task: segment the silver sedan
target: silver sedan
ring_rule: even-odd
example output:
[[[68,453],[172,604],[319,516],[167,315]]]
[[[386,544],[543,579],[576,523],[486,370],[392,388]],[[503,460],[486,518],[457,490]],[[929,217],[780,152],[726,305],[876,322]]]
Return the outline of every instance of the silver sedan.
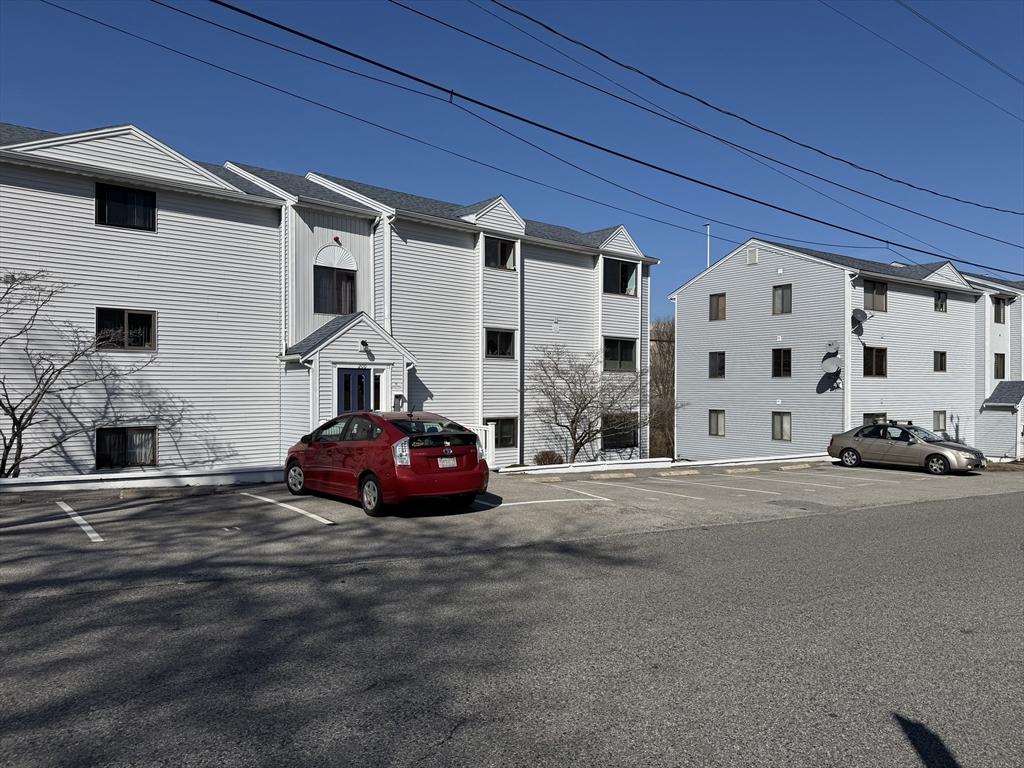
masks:
[[[909,423],[888,422],[857,427],[846,432],[833,435],[828,448],[829,455],[840,460],[844,466],[855,467],[863,463],[885,464],[922,467],[932,474],[943,475],[952,471],[961,472],[986,469],[987,460],[980,450],[958,443],[953,442],[926,429]]]

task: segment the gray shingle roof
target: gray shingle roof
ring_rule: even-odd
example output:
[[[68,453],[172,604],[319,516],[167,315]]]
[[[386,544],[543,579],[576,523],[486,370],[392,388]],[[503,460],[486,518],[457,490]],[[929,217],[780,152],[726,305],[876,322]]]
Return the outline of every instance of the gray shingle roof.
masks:
[[[808,255],[828,262],[860,271],[869,272],[914,280],[923,280],[949,261],[932,262],[921,265],[912,264],[904,266],[895,266],[889,263],[851,257],[789,244],[763,240],[766,243]]]
[[[1015,289],[1013,290],[1024,291],[1024,280],[1012,280],[1001,277],[995,277],[979,273],[964,272],[965,277],[984,280],[993,282]]]
[[[319,328],[295,344],[286,349],[286,354],[303,356],[315,350],[341,329],[353,321],[357,317],[358,313],[342,315],[336,316]]]
[[[347,197],[336,193],[299,175],[236,162],[233,164],[267,181],[285,192],[297,196],[333,204],[337,204],[364,211],[371,214],[377,214],[374,210]]]
[[[6,123],[0,123],[0,147],[18,144],[50,138],[61,135],[58,133],[52,132]]]
[[[984,401],[984,405],[1002,405],[1019,406],[1024,399],[1024,381],[1001,381],[997,385],[992,394]]]
[[[265,198],[276,199],[271,193],[241,176],[232,172],[223,166],[199,161],[194,161],[201,167],[231,184],[246,194]]]

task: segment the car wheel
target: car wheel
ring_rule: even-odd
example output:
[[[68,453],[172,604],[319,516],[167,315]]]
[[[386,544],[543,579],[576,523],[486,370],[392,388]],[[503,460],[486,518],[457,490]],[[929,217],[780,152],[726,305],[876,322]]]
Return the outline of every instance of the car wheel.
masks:
[[[290,493],[294,495],[303,495],[306,491],[304,473],[302,468],[297,461],[292,461],[287,467],[285,474],[285,479],[286,485]]]
[[[861,463],[861,456],[857,451],[851,448],[849,448],[842,451],[840,455],[840,459],[843,465],[847,467],[858,467]]]
[[[376,517],[382,515],[384,509],[383,496],[379,481],[374,475],[368,475],[361,481],[359,499],[366,515]]]
[[[950,473],[950,465],[948,460],[944,457],[940,455],[933,455],[928,457],[925,465],[928,472],[934,475],[944,475]]]
[[[474,493],[467,493],[454,496],[450,499],[453,505],[460,508],[470,508],[476,500],[478,494]]]

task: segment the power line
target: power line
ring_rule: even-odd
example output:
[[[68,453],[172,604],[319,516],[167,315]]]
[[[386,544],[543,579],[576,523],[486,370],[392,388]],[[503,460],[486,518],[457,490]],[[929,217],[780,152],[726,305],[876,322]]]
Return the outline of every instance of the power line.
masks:
[[[727,227],[768,237],[842,249],[875,249],[883,246],[864,246],[827,243],[772,233],[734,224],[685,209],[615,182],[568,161],[484,118],[480,115],[458,104],[452,104],[467,114],[516,139],[521,141],[551,157],[611,185],[655,203],[705,221],[710,221]],[[154,4],[231,33],[278,50],[381,84],[390,86],[437,101],[448,103],[446,98],[411,88],[321,59],[243,32],[157,0],[150,0]],[[591,198],[508,171],[404,134],[398,134],[439,150],[532,183],[625,213],[703,236],[705,233],[654,217]],[[118,31],[125,31],[113,25],[104,25]],[[739,245],[742,242],[715,237]],[[132,35],[143,41],[153,42],[144,37]],[[97,21],[83,14],[76,14],[91,20]],[[160,46],[177,53],[177,49]],[[196,61],[208,62],[192,57]]]
[[[475,40],[506,54],[527,62],[566,79],[662,119],[683,127],[738,150],[749,156],[754,155],[768,161],[866,198],[945,226],[1012,247],[1020,247],[1015,243],[983,233],[887,200],[812,172],[712,133],[678,117],[660,107],[656,110],[520,53],[505,46],[461,28],[397,0],[387,0],[392,4],[446,28]]]
[[[962,40],[902,0],[893,0],[899,5],[942,34],[952,41],[992,67],[1024,87],[1024,80],[1004,68],[985,55]]]
[[[508,170],[392,128],[344,111],[294,92],[239,72],[93,17],[46,0],[39,0],[44,4],[174,54],[303,102],[329,111],[362,124],[375,128],[457,158],[519,180],[613,210],[690,233],[705,237],[707,233],[581,194]],[[771,235],[780,239],[843,249],[877,249],[885,246],[861,246],[845,244],[833,244],[779,235]],[[744,242],[712,234],[713,239],[736,245]],[[380,82],[388,83],[363,73],[338,67],[348,72]],[[409,89],[434,100],[447,101],[436,96]],[[747,228],[721,221],[724,226],[742,230]],[[280,47],[281,49],[313,60],[317,59]]]
[[[840,10],[824,0],[817,0],[823,5],[842,17],[916,61],[942,77],[1020,122],[1024,122],[1024,118],[1010,111],[961,82],[948,75],[929,63]],[[995,209],[1004,212],[1015,213],[1019,215],[1024,215],[1020,212],[1001,209]]]
[[[774,210],[876,242],[895,245],[911,251],[945,260],[942,254],[889,240],[771,203],[674,170],[594,142],[489,103],[371,58],[343,48],[317,37],[220,0],[208,0],[210,2],[296,36],[433,89],[447,95],[452,104],[456,98],[495,113],[609,155],[669,176]],[[962,259],[950,259],[957,262],[978,266],[985,266]],[[983,267],[1018,275],[1024,274],[992,267]]]
[[[988,210],[1023,216],[1024,212],[980,203],[941,192],[898,178],[848,159],[792,137],[730,110],[716,105],[701,97],[664,81],[639,68],[611,56],[597,48],[561,32],[550,25],[530,15],[499,0],[491,0],[494,4],[543,28],[552,34],[589,51],[614,64],[638,75],[668,90],[692,100],[721,114],[728,116],[783,140],[859,170],[928,194]],[[971,90],[977,96],[1019,121],[1024,122],[1022,118]],[[954,80],[953,82],[970,91],[970,89]],[[881,38],[895,47],[893,42]],[[850,17],[845,17],[862,26]],[[918,59],[927,66],[932,66]]]

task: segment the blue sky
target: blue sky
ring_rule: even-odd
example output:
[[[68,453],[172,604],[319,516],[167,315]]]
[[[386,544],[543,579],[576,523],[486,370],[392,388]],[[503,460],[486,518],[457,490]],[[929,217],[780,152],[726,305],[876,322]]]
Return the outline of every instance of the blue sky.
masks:
[[[644,3],[511,2],[558,28],[722,106],[824,149],[924,186],[1000,207],[1024,210],[1024,124],[949,82],[815,1],[797,2]],[[466,204],[500,192],[526,217],[589,230],[624,222],[641,247],[664,262],[654,271],[654,315],[669,313],[668,293],[705,266],[705,237],[563,195],[452,157],[186,60],[31,0],[0,1],[0,120],[63,132],[131,122],[195,159],[219,162],[230,159],[301,173],[311,169]],[[845,226],[983,263],[1024,271],[1022,252],[812,181],[805,181],[878,221],[843,207],[720,144],[573,84],[384,2],[238,2],[248,8],[500,106],[696,177]],[[891,261],[892,252],[854,248],[871,242],[682,182],[499,118],[511,131],[612,180],[699,215],[693,217],[642,199],[573,170],[443,102],[408,94],[275,51],[142,1],[73,3],[75,9],[252,76],[531,178],[700,231],[706,216],[737,224],[739,229],[713,224],[712,234],[741,241],[754,231],[830,244],[820,248]],[[885,199],[1011,242],[1024,242],[1024,218],[977,209],[898,186],[801,150],[651,84],[515,20],[550,42],[701,128]],[[836,7],[1012,112],[1024,117],[1024,88],[966,52],[893,2],[833,2]],[[1020,77],[1024,77],[1024,4],[1013,2],[917,2],[914,6]],[[594,76],[464,0],[416,4],[433,15],[589,80]],[[167,0],[197,14],[365,72],[371,69],[204,3]],[[715,239],[713,259],[735,246]]]

